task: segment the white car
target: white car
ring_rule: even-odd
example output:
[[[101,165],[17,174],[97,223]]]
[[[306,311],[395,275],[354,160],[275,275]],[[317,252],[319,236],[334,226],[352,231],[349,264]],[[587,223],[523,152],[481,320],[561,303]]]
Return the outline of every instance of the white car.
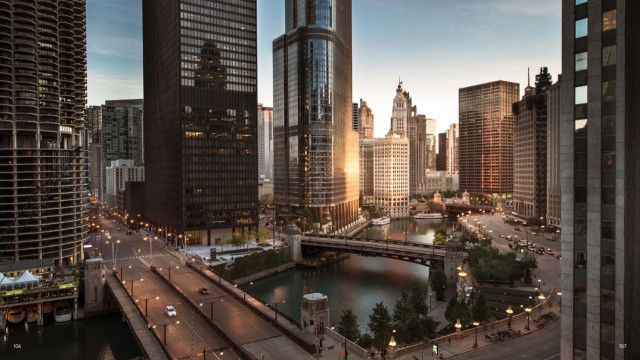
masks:
[[[170,306],[166,306],[166,312],[169,317],[173,317],[177,315],[177,314],[173,306],[169,305]]]

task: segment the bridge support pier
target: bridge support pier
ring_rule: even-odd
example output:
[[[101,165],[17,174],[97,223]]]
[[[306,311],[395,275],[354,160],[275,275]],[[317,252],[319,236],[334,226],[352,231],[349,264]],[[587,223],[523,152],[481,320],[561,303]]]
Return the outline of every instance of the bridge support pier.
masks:
[[[302,259],[302,252],[300,234],[299,228],[292,222],[285,228],[285,241],[290,251],[290,257],[292,261],[298,261]]]
[[[463,265],[464,253],[463,251],[464,249],[462,244],[457,238],[453,237],[448,239],[446,243],[446,251],[444,261],[444,269],[447,280],[447,283],[452,284],[457,282],[458,271],[458,267]]]

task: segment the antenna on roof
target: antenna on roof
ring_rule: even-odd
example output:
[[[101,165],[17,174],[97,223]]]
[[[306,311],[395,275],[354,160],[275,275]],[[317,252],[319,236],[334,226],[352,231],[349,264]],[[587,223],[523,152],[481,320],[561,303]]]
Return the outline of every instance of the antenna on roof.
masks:
[[[527,87],[530,87],[530,68],[528,68],[528,83]]]

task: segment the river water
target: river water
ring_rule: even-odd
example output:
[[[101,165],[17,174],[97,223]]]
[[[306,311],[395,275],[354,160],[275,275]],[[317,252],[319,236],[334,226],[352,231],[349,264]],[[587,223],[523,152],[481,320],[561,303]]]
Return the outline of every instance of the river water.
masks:
[[[116,360],[132,359],[143,355],[128,326],[122,319],[121,315],[117,314],[61,323],[54,323],[53,319],[48,319],[43,326],[22,324],[17,326],[8,326],[0,342],[0,359],[15,360],[27,359],[66,360],[77,359]]]
[[[415,284],[427,292],[428,267],[415,263],[381,257],[366,257],[353,254],[348,259],[320,269],[294,268],[256,281],[252,284],[244,287],[266,303],[278,303],[278,309],[300,323],[300,311],[303,294],[318,292],[328,296],[330,309],[330,321],[335,324],[339,321],[342,310],[351,308],[357,317],[361,331],[365,332],[371,310],[381,300],[391,313],[403,290],[409,291]],[[446,225],[450,227],[451,223],[447,221],[416,221],[405,219],[392,221],[390,225],[369,227],[357,236],[381,239],[389,237],[391,240],[404,241],[405,235],[410,242],[431,243],[436,229]]]

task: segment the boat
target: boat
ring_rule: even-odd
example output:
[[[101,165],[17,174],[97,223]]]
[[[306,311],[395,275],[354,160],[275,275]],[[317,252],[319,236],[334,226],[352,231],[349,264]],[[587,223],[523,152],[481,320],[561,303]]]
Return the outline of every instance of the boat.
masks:
[[[37,306],[30,306],[27,310],[27,322],[30,323],[37,322],[38,314],[38,310]]]
[[[44,316],[54,315],[53,314],[53,305],[50,303],[44,303],[42,306],[42,311]]]
[[[54,317],[56,322],[63,322],[70,321],[72,317],[71,310],[67,302],[62,302],[55,304],[54,311]]]
[[[390,224],[391,220],[389,217],[383,216],[385,217],[382,217],[375,219],[372,220],[371,225],[378,226]]]
[[[422,220],[439,219],[443,219],[443,218],[442,214],[438,213],[419,213],[414,215],[414,219],[417,220]]]
[[[25,315],[26,313],[23,307],[15,307],[17,308],[12,308],[9,312],[7,316],[7,320],[9,323],[16,324],[20,323],[25,319]]]

